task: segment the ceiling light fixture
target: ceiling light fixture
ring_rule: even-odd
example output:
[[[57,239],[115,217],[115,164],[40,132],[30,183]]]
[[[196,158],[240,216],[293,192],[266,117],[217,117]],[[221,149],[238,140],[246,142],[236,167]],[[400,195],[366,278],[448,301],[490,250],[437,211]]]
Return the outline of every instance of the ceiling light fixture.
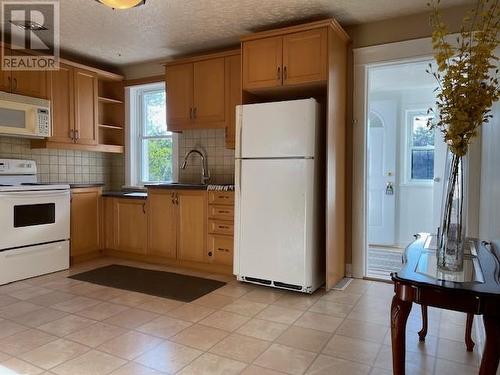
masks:
[[[147,0],[95,0],[98,2],[114,9],[128,9],[139,6],[144,5],[145,5],[146,1]]]

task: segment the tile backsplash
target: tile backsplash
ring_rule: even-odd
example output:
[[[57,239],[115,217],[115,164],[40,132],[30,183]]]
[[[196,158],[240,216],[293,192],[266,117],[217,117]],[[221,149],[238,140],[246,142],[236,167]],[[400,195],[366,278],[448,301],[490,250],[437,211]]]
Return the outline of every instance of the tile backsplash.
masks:
[[[38,181],[45,183],[105,183],[105,189],[111,190],[120,189],[124,182],[124,164],[122,155],[73,150],[37,149],[30,149],[30,140],[21,138],[0,137],[0,158],[24,159],[35,160],[38,167]]]
[[[185,154],[192,149],[198,149],[202,151],[207,155],[208,167],[211,177],[209,183],[216,184],[234,184],[234,150],[225,149],[225,129],[210,129],[208,130],[187,130],[178,135],[179,173],[179,181],[191,183],[199,183],[201,176],[201,158],[197,155],[191,155],[188,162],[186,170],[180,170]]]

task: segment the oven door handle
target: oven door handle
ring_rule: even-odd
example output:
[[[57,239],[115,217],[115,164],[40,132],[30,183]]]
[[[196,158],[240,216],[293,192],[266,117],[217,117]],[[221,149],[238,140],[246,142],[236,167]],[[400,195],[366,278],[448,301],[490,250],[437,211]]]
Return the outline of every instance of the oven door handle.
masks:
[[[64,191],[45,191],[42,190],[38,191],[28,191],[10,192],[6,192],[0,193],[0,198],[14,197],[17,199],[21,199],[44,198],[65,197],[70,195],[70,192],[66,190]]]

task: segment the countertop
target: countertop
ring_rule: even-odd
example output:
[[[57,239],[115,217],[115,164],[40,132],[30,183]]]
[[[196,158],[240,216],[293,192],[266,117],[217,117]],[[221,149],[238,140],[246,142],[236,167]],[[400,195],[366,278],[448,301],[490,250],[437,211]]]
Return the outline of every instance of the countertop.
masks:
[[[147,192],[122,191],[106,191],[102,193],[102,196],[107,197],[113,197],[131,199],[146,199],[147,197]]]
[[[161,183],[157,184],[148,184],[144,186],[149,189],[153,188],[160,189],[170,189],[168,190],[176,189],[181,190],[179,189],[186,190],[207,190],[208,185],[199,184],[183,183]]]
[[[69,185],[71,189],[84,188],[103,187],[104,185],[104,183],[70,183]]]
[[[160,183],[156,184],[148,184],[143,187],[150,189],[182,190],[200,190],[204,191],[211,190],[218,190],[213,188],[214,186],[225,187],[233,187],[233,185],[208,185],[185,183]],[[102,196],[106,197],[115,197],[133,199],[146,199],[149,194],[145,191],[124,190],[120,191],[107,191],[103,192]]]

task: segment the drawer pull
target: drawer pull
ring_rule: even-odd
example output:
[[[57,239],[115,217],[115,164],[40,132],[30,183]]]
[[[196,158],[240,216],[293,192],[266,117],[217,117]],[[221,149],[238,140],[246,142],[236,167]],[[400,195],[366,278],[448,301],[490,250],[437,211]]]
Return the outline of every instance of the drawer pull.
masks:
[[[228,214],[231,212],[229,211],[223,210],[219,210],[219,213],[224,214]]]
[[[217,226],[220,228],[218,229],[230,229],[228,226],[222,225]]]
[[[217,248],[218,251],[227,252],[228,252],[229,254],[230,250],[226,248],[219,248],[221,247]]]

